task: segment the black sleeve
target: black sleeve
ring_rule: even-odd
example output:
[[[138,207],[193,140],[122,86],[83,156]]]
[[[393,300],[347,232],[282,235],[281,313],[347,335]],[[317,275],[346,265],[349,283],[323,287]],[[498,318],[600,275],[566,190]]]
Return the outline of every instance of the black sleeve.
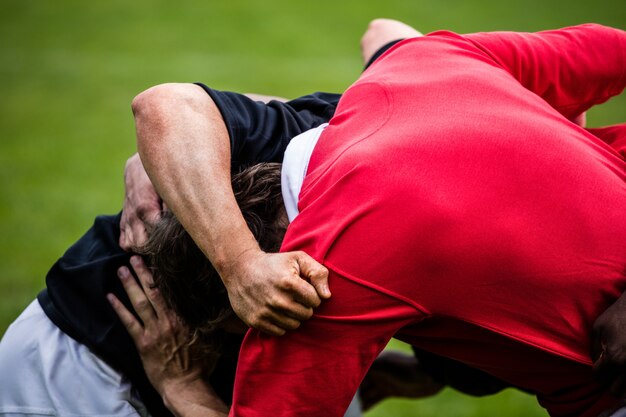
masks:
[[[98,216],[93,225],[52,267],[46,277],[46,288],[38,295],[38,299],[45,313],[60,330],[87,347],[116,370],[123,373],[132,383],[135,390],[153,417],[172,417],[159,394],[151,385],[144,371],[140,357],[131,338],[106,299],[106,294],[114,293],[130,311],[134,311],[117,275],[117,269],[124,264],[130,268],[129,259],[131,255],[119,248],[120,222],[121,213],[116,216]]]
[[[438,383],[449,386],[463,393],[474,396],[485,396],[495,394],[506,388],[513,386],[483,371],[471,367],[461,362],[426,351],[413,346],[413,352],[418,361],[420,367]],[[521,388],[515,387],[521,390],[525,390]]]
[[[233,169],[259,162],[281,162],[286,148],[290,140],[297,135],[307,130],[329,121],[333,115],[337,104],[341,96],[338,94],[318,92],[286,102],[272,101],[266,104],[249,98],[241,94],[214,90],[202,84],[196,83],[207,92],[217,106],[225,122],[230,138],[232,163]]]

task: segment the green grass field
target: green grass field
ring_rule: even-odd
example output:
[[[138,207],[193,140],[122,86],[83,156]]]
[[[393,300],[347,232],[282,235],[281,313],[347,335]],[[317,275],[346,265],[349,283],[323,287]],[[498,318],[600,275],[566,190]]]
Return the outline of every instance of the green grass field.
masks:
[[[366,2],[354,0],[305,2],[281,0],[253,1],[247,0],[179,2],[137,0],[133,1],[111,0],[102,2],[35,0],[3,0],[0,16],[0,190],[0,335],[44,285],[45,272],[67,247],[88,228],[96,214],[118,212],[123,198],[122,170],[126,159],[135,148],[130,103],[135,94],[157,83],[201,81],[219,89],[294,97],[314,91],[343,91],[360,73],[358,41],[371,18],[386,17],[402,19],[424,32],[443,29],[465,32],[492,30],[532,31],[593,21],[626,29],[626,3],[622,0],[573,1],[533,0],[512,3],[494,0],[462,1],[387,0]],[[418,401],[387,401],[367,416],[541,416],[546,414],[531,397],[510,390],[490,399],[472,399],[449,390],[433,399]],[[590,126],[625,121],[626,97],[621,97],[589,113]]]

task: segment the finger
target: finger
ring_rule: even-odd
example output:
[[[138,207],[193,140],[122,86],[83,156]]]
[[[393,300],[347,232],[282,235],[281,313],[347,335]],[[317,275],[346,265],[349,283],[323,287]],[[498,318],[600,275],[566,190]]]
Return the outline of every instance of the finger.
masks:
[[[316,290],[311,284],[304,280],[299,278],[297,278],[290,281],[288,286],[289,292],[294,301],[300,304],[306,308],[313,308],[318,307],[321,303],[321,299],[318,295]]]
[[[130,260],[132,266],[138,278],[144,292],[158,316],[163,316],[166,310],[163,298],[157,288],[154,287],[154,279],[152,274],[140,256],[133,256]]]
[[[273,336],[280,336],[285,335],[286,331],[278,326],[272,323],[267,321],[263,321],[263,322],[258,323],[258,325],[254,326],[253,327],[262,332]]]
[[[116,314],[134,341],[137,342],[143,333],[143,328],[132,313],[123,305],[115,295],[111,294],[107,294],[107,299],[111,305]]]
[[[276,312],[292,318],[299,321],[304,321],[310,319],[313,314],[313,308],[304,306],[296,301],[291,301],[284,304],[284,306],[275,308]]]
[[[132,276],[128,268],[124,267],[118,268],[118,275],[135,311],[143,322],[145,327],[157,320],[156,319],[156,314],[152,305],[142,289]]]
[[[275,326],[285,331],[294,330],[300,327],[301,321],[293,318],[283,313],[272,311],[269,315],[266,320]]]
[[[251,327],[259,330],[265,333],[276,336],[280,336],[284,334],[289,330],[294,330],[300,326],[300,321],[292,318],[284,314],[275,311],[271,309],[263,309],[265,310],[251,322],[247,324]]]
[[[153,276],[146,266],[143,260],[140,256],[135,255],[130,258],[130,262],[133,269],[136,274],[143,289],[146,294],[151,290],[154,284]]]
[[[298,258],[299,268],[301,277],[306,278],[314,287],[320,298],[327,299],[331,297],[331,293],[328,284],[328,270],[304,252],[300,252]]]
[[[146,266],[141,257],[137,256],[134,256],[130,259],[134,269],[137,274],[145,293],[153,307],[156,313],[157,317],[168,317],[172,319],[178,320],[178,316],[170,309],[158,288],[155,287],[154,278],[151,271]]]
[[[129,242],[127,229],[125,227],[121,227],[120,230],[119,245],[124,251],[128,251],[129,247],[128,242]]]
[[[272,300],[268,305],[271,310],[275,314],[292,318],[298,321],[308,320],[313,314],[313,308],[302,304],[302,303],[294,299],[294,294],[281,294],[283,295],[273,298]]]
[[[137,248],[143,246],[146,242],[148,238],[146,228],[144,223],[137,219],[131,223],[130,229],[132,230],[131,239],[129,243],[132,247]]]
[[[119,244],[122,249],[126,251],[130,250],[130,242],[132,242],[132,229],[129,225],[129,220],[126,214],[126,210],[122,210],[122,215],[120,219],[120,233]]]

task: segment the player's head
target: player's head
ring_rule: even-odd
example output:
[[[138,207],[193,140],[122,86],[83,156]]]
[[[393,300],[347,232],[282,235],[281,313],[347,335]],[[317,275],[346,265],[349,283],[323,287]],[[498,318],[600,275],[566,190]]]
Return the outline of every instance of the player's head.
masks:
[[[197,354],[205,358],[217,355],[222,340],[238,321],[230,305],[226,290],[216,270],[172,213],[163,214],[162,219],[150,229],[148,243],[140,250],[153,272],[155,283],[169,305],[193,331]],[[288,223],[281,194],[280,177],[280,164],[272,163],[253,165],[232,177],[232,185],[235,197],[248,226],[264,251],[275,252],[279,250]]]

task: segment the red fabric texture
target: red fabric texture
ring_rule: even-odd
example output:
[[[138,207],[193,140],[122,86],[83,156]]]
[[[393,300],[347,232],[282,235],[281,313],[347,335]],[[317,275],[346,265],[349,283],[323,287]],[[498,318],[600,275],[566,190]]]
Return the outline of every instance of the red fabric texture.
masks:
[[[341,416],[372,361],[392,336],[421,348],[456,359],[537,393],[540,402],[553,415],[594,416],[616,404],[616,400],[593,381],[589,354],[592,321],[626,288],[626,164],[619,152],[626,138],[626,125],[588,131],[567,120],[621,92],[626,84],[626,33],[594,24],[532,34],[510,33],[484,33],[462,36],[445,31],[401,42],[387,52],[343,95],[334,117],[315,147],[300,196],[300,214],[289,227],[282,251],[304,250],[329,268],[332,295],[301,328],[278,339],[250,331],[242,347],[231,416]]]

